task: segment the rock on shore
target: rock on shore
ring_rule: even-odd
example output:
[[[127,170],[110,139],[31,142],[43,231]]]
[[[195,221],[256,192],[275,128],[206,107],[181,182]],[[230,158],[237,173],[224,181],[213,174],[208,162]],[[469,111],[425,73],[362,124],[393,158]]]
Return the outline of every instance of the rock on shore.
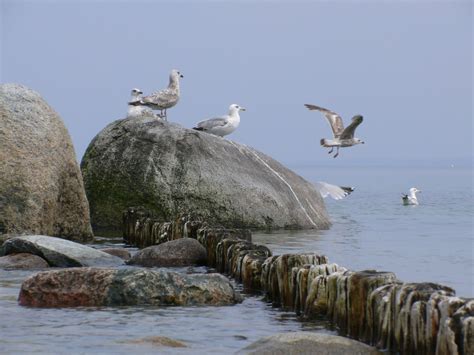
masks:
[[[3,250],[6,255],[18,253],[27,253],[36,255],[46,260],[50,266],[61,267],[98,266],[116,266],[123,265],[124,261],[120,258],[90,247],[70,241],[53,237],[37,235],[31,235],[12,238],[7,240],[2,246]]]
[[[102,130],[91,142],[81,162],[86,192],[90,203],[92,224],[95,232],[102,235],[107,232],[121,233],[122,211],[131,206],[142,206],[152,211],[163,221],[170,221],[186,214],[192,214],[214,225],[222,225],[228,228],[328,228],[330,224],[322,198],[311,184],[273,159],[250,147],[208,134],[184,128],[179,125],[149,118],[142,117],[115,121]]]
[[[236,292],[228,279],[219,274],[183,274],[161,270],[141,269],[77,268],[40,272],[28,278],[23,282],[19,296],[19,305],[35,307],[70,307],[93,306],[122,306],[141,305],[164,306],[229,305],[240,301],[240,295]]]
[[[21,234],[45,234],[78,241],[86,241],[92,239],[88,203],[85,195],[81,173],[78,166],[70,136],[59,115],[43,100],[39,94],[24,86],[16,84],[1,84],[0,89],[0,233]]]

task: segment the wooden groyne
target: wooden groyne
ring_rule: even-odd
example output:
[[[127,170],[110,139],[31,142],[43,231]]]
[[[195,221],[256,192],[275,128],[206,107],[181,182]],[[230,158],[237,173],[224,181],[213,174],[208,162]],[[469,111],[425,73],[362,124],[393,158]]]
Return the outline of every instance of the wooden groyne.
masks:
[[[147,212],[139,208],[129,208],[123,215],[124,241],[132,245],[144,247],[183,237],[195,238],[207,249],[208,265],[242,283],[246,292],[262,292],[275,306],[294,311],[304,317],[325,316],[337,326],[342,334],[386,350],[403,354],[437,354],[441,355],[474,354],[474,300],[455,297],[455,292],[451,288],[433,283],[404,283],[396,278],[395,273],[370,270],[354,272],[336,264],[331,264],[326,256],[313,253],[275,255],[265,246],[252,243],[250,231],[246,230],[213,228],[202,222],[185,217],[166,223],[157,221]]]

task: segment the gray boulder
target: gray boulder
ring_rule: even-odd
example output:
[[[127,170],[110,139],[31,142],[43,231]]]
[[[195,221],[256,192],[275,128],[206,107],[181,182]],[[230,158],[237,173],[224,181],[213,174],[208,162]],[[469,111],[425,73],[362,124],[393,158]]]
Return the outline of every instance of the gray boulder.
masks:
[[[70,136],[60,117],[41,97],[38,93],[18,84],[1,84],[0,89],[0,233],[37,234],[45,234],[78,241],[86,241],[92,238],[88,204],[84,190],[82,177],[76,159]]]
[[[228,279],[219,274],[183,274],[161,270],[143,269],[77,268],[40,272],[28,278],[23,282],[19,296],[19,305],[37,307],[125,306],[140,305],[163,306],[229,305],[241,301],[241,296],[236,292]]]
[[[137,252],[127,263],[131,265],[137,265],[149,267],[191,266],[192,265],[204,265],[206,262],[207,254],[206,250],[196,239],[188,238],[183,238],[174,240],[145,248]]]
[[[0,257],[0,269],[8,270],[27,269],[39,269],[48,268],[49,264],[42,258],[36,255],[27,253],[20,253],[16,254],[12,254]]]
[[[228,228],[328,228],[330,224],[322,198],[313,185],[271,158],[250,147],[213,135],[184,128],[176,124],[143,117],[115,121],[102,130],[91,142],[81,162],[86,192],[90,203],[92,224],[96,234],[121,233],[122,212],[129,206],[142,206],[152,211],[163,221],[173,221],[179,216],[190,214],[216,226],[221,225]]]
[[[297,355],[301,354],[322,355],[376,355],[383,354],[373,347],[351,339],[329,334],[305,332],[293,332],[289,333],[276,334],[256,341],[240,351],[239,354],[279,355]]]
[[[63,267],[98,266],[114,266],[123,265],[124,261],[120,258],[90,247],[81,244],[66,240],[47,236],[34,235],[22,236],[9,239],[3,244],[3,248],[6,255],[18,253],[30,253],[41,257],[47,261],[50,266]]]

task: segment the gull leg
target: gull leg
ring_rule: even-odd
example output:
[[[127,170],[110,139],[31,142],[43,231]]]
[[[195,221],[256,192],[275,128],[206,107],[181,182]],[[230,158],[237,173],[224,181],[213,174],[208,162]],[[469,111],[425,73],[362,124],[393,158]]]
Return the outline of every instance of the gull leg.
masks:
[[[331,148],[328,152],[328,154],[331,154],[333,152],[334,148],[335,147],[331,147]]]
[[[337,151],[335,155],[332,157],[335,158],[339,155],[339,147],[337,147]]]

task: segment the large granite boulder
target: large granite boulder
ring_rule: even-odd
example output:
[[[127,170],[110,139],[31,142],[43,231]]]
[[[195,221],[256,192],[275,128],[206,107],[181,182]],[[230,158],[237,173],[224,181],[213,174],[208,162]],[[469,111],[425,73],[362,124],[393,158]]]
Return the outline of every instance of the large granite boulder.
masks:
[[[372,347],[357,341],[339,336],[321,333],[299,332],[287,333],[277,334],[260,339],[240,351],[239,354],[279,355],[298,355],[302,354],[321,355],[378,355],[383,353]]]
[[[124,264],[124,260],[118,257],[84,245],[63,239],[46,236],[35,235],[10,238],[2,246],[3,250],[6,255],[20,253],[27,253],[39,256],[47,261],[50,266],[61,267],[99,266],[118,266]]]
[[[95,232],[104,235],[108,232],[120,233],[123,213],[128,206],[143,206],[165,222],[187,214],[199,217],[213,225],[221,225],[228,228],[328,228],[330,224],[322,198],[313,185],[271,158],[250,147],[213,135],[184,128],[176,124],[145,117],[117,120],[102,130],[91,142],[81,162],[86,192],[90,203],[92,224]]]
[[[18,84],[1,84],[0,89],[0,233],[25,234],[45,234],[80,241],[86,241],[92,238],[88,203],[85,195],[81,173],[76,160],[73,146],[69,134],[60,117],[42,98],[38,93]]]
[[[207,255],[206,249],[195,239],[189,238],[182,238],[175,240],[169,241],[161,244],[148,247],[137,252],[127,263],[131,265],[137,265],[149,267],[161,267],[180,266],[203,265],[206,263]]]
[[[241,301],[241,296],[236,292],[228,279],[219,274],[184,274],[168,271],[147,269],[72,268],[59,270],[41,272],[29,277],[23,282],[19,296],[19,305],[37,307],[69,307],[92,306],[128,306],[137,305],[170,306],[223,305],[230,305]]]

